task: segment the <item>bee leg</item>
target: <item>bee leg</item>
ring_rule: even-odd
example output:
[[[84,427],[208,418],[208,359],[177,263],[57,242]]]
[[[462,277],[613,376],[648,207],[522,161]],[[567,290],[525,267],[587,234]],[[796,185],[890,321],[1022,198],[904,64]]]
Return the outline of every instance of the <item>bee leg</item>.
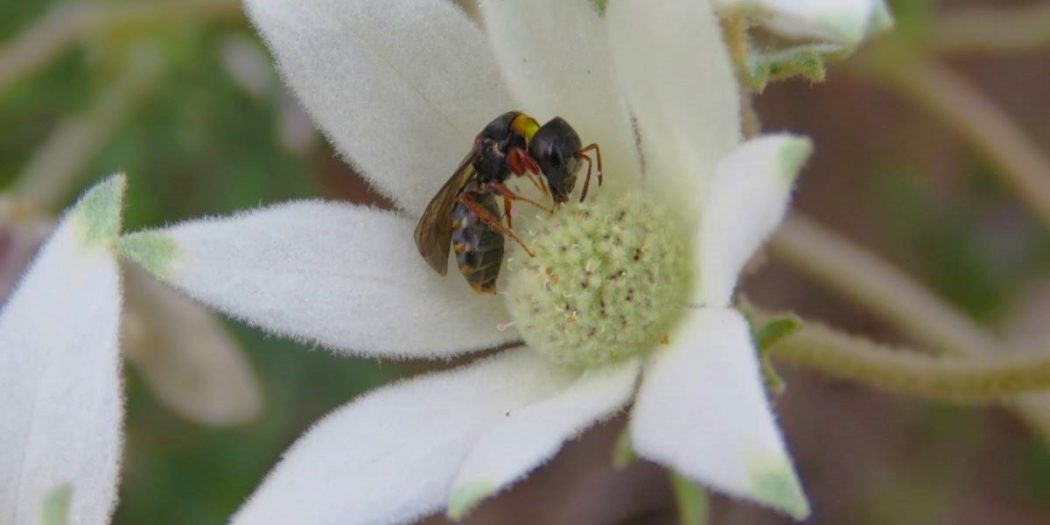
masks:
[[[525,174],[533,184],[535,186],[539,189],[544,196],[549,195],[549,191],[543,177],[537,174],[530,172],[526,172]]]
[[[513,229],[512,218],[512,200],[508,195],[503,195],[504,207],[504,215],[507,221],[508,228]]]
[[[541,171],[539,166],[536,162],[524,149],[516,147],[510,149],[507,153],[507,161],[510,168],[515,174],[520,175],[529,172],[540,175]]]
[[[507,154],[507,163],[511,171],[517,175],[522,176],[526,176],[545,196],[549,194],[545,184],[543,184],[543,179],[540,175],[541,171],[537,163],[522,148],[512,148]]]
[[[503,235],[509,237],[520,245],[530,257],[536,256],[514,232],[500,222],[499,218],[494,216],[476,202],[467,194],[461,194],[460,201],[469,209],[485,224],[493,228]]]
[[[589,156],[588,156],[582,154],[578,157],[584,160],[588,163],[588,168],[587,173],[581,193],[580,202],[584,202],[589,190],[589,186],[591,181],[592,170],[593,166],[592,161]]]
[[[590,158],[587,154],[588,151],[594,150],[594,155],[597,160],[597,185],[602,186],[605,171],[602,167],[602,148],[598,147],[597,143],[592,143],[576,154],[582,159],[587,159],[587,177],[584,183],[584,190],[580,197],[581,204],[587,196],[587,190],[590,186],[591,169],[593,168]]]
[[[552,213],[555,211],[551,208],[548,208],[541,204],[535,201],[522,196],[512,191],[504,184],[500,182],[490,182],[491,187],[498,193],[507,198],[518,200],[528,203],[542,210]]]

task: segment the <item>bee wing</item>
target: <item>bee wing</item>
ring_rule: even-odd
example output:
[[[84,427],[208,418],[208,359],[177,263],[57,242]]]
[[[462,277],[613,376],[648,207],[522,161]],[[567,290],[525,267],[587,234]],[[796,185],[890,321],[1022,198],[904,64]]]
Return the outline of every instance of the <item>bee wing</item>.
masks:
[[[452,234],[452,212],[456,202],[464,186],[476,174],[472,164],[478,150],[476,145],[467,155],[453,174],[432,199],[423,213],[415,229],[414,236],[419,252],[432,268],[441,275],[446,275]]]

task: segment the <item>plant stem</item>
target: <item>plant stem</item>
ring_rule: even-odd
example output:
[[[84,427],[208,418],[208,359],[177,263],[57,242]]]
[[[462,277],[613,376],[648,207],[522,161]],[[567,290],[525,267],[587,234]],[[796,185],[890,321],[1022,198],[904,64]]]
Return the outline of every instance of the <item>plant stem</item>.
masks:
[[[787,219],[770,244],[773,255],[881,317],[915,339],[939,352],[968,358],[987,357],[997,354],[1001,345],[997,339],[921,285],[872,253],[800,215],[794,214]],[[1009,403],[1015,412],[1041,436],[1050,439],[1050,394],[1029,394]]]
[[[1030,137],[996,104],[961,77],[938,63],[926,60],[884,60],[871,61],[879,74],[874,77],[940,118],[950,129],[960,134],[1046,226],[1050,229],[1050,159]]]
[[[232,18],[241,16],[240,3],[235,0],[166,0],[162,2],[114,5],[100,4],[63,4],[49,12],[0,50],[0,91],[22,78],[45,68],[69,46],[90,35],[108,31],[131,30],[138,32],[149,32],[155,25],[181,21],[217,18]]]
[[[868,251],[798,213],[794,213],[788,217],[770,243],[773,255],[869,309],[938,352],[967,356],[987,355],[999,346],[998,342],[951,305],[936,297],[930,290]]]
[[[1019,7],[978,7],[958,9],[941,17],[933,27],[932,42],[935,49],[941,52],[953,53],[977,51],[997,51],[1001,52],[1036,51],[1045,46],[1050,46],[1050,2],[1044,0]]]
[[[134,49],[124,72],[93,105],[85,114],[64,118],[45,142],[34,153],[21,174],[16,179],[13,192],[37,211],[54,212],[58,210],[86,167],[105,145],[116,130],[159,81],[163,68],[159,58],[152,48]]]
[[[889,392],[934,400],[964,403],[983,403],[1000,402],[1032,391],[1050,389],[1050,352],[1014,354],[1008,356],[959,358],[932,356],[879,344],[866,339],[838,331],[816,322],[806,321],[799,330],[783,338],[771,347],[769,354],[776,360],[816,369],[831,376],[852,381]],[[756,316],[760,320],[775,318],[761,313]]]
[[[759,117],[754,107],[753,98],[754,94],[745,80],[748,76],[748,57],[750,53],[750,38],[749,34],[750,22],[746,16],[740,15],[735,15],[722,18],[722,26],[724,38],[734,67],[740,88],[740,98],[741,104],[740,113],[742,134],[746,138],[754,137],[761,131],[761,123]]]
[[[706,525],[709,520],[708,498],[704,489],[675,472],[671,472],[670,476],[681,525]]]

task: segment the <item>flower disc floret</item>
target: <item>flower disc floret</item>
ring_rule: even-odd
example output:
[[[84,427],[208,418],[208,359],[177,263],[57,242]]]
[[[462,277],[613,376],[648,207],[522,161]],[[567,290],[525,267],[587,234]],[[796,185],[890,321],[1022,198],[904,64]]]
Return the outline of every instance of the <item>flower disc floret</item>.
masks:
[[[680,225],[667,210],[637,194],[628,193],[605,199],[598,197],[581,204],[570,205],[544,218],[523,239],[535,253],[534,257],[515,256],[509,263],[508,307],[525,341],[554,362],[568,367],[587,367],[609,363],[643,352],[660,344],[684,307],[689,287],[689,242]]]

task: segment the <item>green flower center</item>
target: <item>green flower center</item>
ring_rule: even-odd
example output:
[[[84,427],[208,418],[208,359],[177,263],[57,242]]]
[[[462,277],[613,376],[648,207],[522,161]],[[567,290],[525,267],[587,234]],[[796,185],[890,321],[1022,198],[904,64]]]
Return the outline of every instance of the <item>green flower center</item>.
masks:
[[[684,307],[689,290],[691,250],[689,241],[681,226],[665,209],[637,194],[626,193],[603,199],[601,195],[582,204],[572,204],[541,220],[522,239],[535,253],[535,257],[517,256],[508,261],[507,304],[515,323],[527,343],[556,363],[572,367],[586,367],[604,364],[642,353],[666,341],[667,333]]]

